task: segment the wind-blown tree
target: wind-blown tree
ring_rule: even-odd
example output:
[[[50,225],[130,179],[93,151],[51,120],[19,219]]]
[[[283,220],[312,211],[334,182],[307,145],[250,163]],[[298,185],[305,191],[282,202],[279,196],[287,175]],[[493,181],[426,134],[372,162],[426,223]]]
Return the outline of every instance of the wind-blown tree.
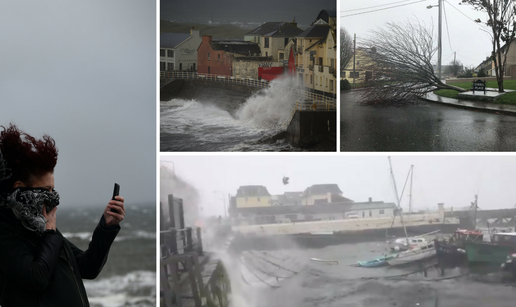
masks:
[[[477,11],[482,11],[487,13],[487,20],[485,23],[491,30],[492,53],[491,58],[494,62],[495,66],[495,71],[499,92],[504,92],[503,81],[505,70],[507,56],[511,42],[515,38],[516,28],[516,5],[514,0],[462,0],[463,3],[470,5]],[[506,44],[504,48],[502,48],[502,44]],[[479,18],[477,22],[482,22]]]
[[[351,36],[344,28],[340,28],[340,62],[340,67],[341,71],[343,71],[351,60],[353,56],[353,40]]]
[[[388,23],[382,27],[372,31],[370,36],[366,39],[363,45],[370,63],[369,68],[373,70],[373,77],[359,93],[365,103],[404,103],[422,97],[427,93],[439,89],[452,89],[462,91],[466,90],[457,87],[445,84],[435,75],[433,67],[432,60],[437,50],[433,36],[433,27],[428,28],[423,24],[419,22],[406,21],[401,23]]]

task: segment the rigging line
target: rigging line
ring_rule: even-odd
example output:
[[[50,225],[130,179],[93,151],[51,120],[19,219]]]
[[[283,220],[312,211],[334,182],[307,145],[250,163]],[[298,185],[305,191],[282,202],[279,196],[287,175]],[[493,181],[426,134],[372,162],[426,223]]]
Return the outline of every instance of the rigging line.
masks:
[[[479,23],[476,22],[476,21],[472,19],[460,10],[458,9],[449,2],[447,0],[443,0],[446,2],[450,5],[456,10],[462,14],[467,18],[474,22],[474,23],[479,24]],[[481,26],[487,29],[488,27],[481,23],[480,23]]]
[[[453,50],[452,46],[451,45],[450,37],[449,33],[449,29],[447,21],[447,16],[445,6],[444,4],[443,6],[445,18],[446,27],[448,38],[449,45],[451,50]],[[445,3],[443,2],[442,2],[443,4]]]
[[[273,265],[282,269],[290,272],[296,274],[300,273],[295,271],[294,271],[287,268],[281,266],[268,260],[264,258],[259,255],[254,254],[259,258],[260,258],[265,261]]]
[[[359,13],[344,15],[345,16],[340,16],[340,18],[352,16],[364,14],[373,12],[385,10],[398,7],[404,6],[408,5],[423,2],[428,0],[420,0],[418,1],[394,6],[381,9],[373,10]]]
[[[404,0],[396,2],[395,2],[384,4],[373,6],[361,8],[355,9],[339,11],[342,12],[347,12],[363,10],[385,6],[391,5],[404,2],[413,1],[411,0]]]
[[[280,286],[274,285],[272,285],[268,283],[255,274],[242,260],[239,260],[241,264],[243,264],[251,274],[252,274],[260,281],[271,288],[276,289],[276,288],[280,288]]]

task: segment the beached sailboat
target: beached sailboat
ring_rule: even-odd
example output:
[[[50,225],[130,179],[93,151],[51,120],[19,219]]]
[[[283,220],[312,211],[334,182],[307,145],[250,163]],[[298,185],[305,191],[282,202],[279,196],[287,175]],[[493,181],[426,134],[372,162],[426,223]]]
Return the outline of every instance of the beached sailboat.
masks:
[[[367,267],[369,268],[374,267],[378,267],[388,265],[387,260],[392,259],[397,254],[393,254],[389,255],[385,255],[380,257],[373,260],[367,261],[358,261],[358,265],[362,267]]]
[[[435,247],[434,242],[428,242],[426,245],[422,245],[409,250],[398,253],[393,258],[386,261],[390,266],[393,266],[407,264],[412,262],[419,261],[435,256]]]

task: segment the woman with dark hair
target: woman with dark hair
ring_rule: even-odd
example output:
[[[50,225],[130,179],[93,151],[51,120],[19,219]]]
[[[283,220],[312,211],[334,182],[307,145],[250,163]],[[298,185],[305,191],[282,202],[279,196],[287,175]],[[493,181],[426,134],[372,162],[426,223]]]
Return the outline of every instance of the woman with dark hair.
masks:
[[[37,306],[89,306],[88,300],[82,279],[92,279],[97,277],[106,261],[109,249],[120,229],[119,223],[125,218],[124,197],[117,196],[115,200],[110,200],[104,211],[99,223],[93,233],[91,241],[87,250],[82,251],[65,238],[56,227],[56,213],[60,195],[54,190],[54,168],[57,162],[58,151],[52,138],[45,134],[42,139],[37,139],[21,131],[12,124],[0,132],[0,307]]]

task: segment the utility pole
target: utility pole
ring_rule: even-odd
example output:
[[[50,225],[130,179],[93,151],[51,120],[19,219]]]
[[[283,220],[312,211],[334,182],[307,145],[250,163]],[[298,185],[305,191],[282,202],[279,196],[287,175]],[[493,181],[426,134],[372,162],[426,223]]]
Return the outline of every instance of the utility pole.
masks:
[[[353,88],[355,88],[355,82],[356,76],[355,67],[356,51],[356,33],[354,33],[354,37],[353,42],[354,46],[353,61]]]
[[[409,205],[409,213],[412,213],[412,193],[413,177],[413,167],[415,166],[411,165],[410,174],[411,172],[411,179],[410,188]]]
[[[442,48],[442,0],[438,0],[438,5],[437,5],[439,10],[438,15],[438,68],[437,66],[438,72],[438,76],[439,80],[441,80],[441,76]],[[430,5],[426,7],[428,8],[426,9],[430,9],[435,6]]]
[[[442,65],[441,60],[442,62],[442,0],[438,0],[439,2],[438,6],[439,12],[439,16],[438,20],[439,24],[438,29],[439,33],[438,34],[438,67],[439,72],[438,76],[440,81],[441,79],[441,75]]]

